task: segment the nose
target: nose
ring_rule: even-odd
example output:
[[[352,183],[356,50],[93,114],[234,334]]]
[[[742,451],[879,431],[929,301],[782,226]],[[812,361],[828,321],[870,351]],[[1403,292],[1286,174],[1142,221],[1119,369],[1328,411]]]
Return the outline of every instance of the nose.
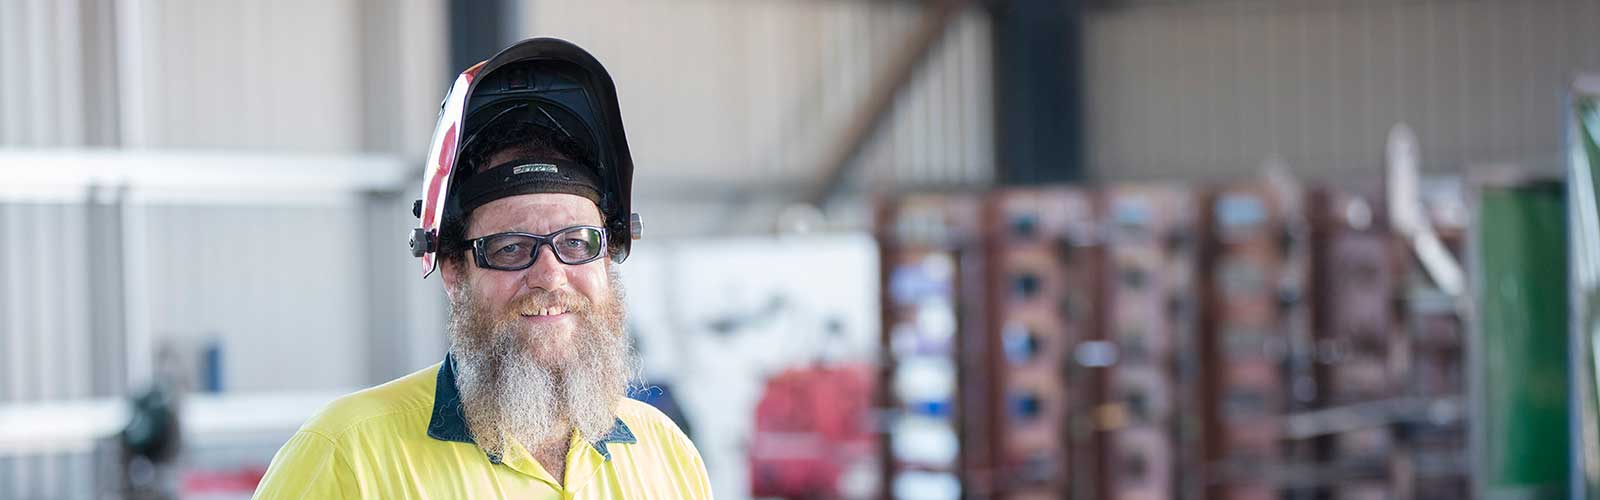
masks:
[[[540,288],[551,291],[561,289],[567,284],[566,273],[566,265],[561,263],[555,255],[553,246],[546,244],[541,246],[536,252],[533,264],[525,270],[523,278],[526,287],[530,289]]]

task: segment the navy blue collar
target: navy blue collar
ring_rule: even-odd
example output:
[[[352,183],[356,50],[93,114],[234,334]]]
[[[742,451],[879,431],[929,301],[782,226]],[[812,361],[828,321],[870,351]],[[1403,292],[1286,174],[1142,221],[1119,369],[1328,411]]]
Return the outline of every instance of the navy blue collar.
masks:
[[[472,444],[476,445],[465,419],[458,389],[456,384],[452,358],[448,354],[438,371],[435,398],[427,434],[434,439]],[[607,447],[607,443],[635,444],[638,440],[625,423],[619,417],[610,432],[591,444],[608,462],[611,457]],[[499,463],[499,456],[488,455],[492,462]]]

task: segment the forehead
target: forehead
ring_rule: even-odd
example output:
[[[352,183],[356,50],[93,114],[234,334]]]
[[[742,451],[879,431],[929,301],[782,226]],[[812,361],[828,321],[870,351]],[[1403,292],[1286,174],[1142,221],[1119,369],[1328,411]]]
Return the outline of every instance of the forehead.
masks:
[[[543,234],[575,225],[604,225],[599,212],[595,204],[587,199],[576,195],[557,193],[538,193],[511,196],[495,200],[472,211],[468,237],[475,237],[499,232],[514,231]]]

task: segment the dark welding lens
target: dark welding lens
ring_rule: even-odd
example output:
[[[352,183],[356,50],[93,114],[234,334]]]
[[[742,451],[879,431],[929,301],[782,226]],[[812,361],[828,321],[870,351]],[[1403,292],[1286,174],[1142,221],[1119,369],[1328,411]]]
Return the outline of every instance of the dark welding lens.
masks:
[[[561,261],[568,264],[579,264],[588,262],[600,256],[604,250],[603,236],[600,228],[583,226],[570,228],[553,235],[552,245]]]
[[[538,241],[534,236],[522,234],[499,234],[480,239],[479,256],[489,268],[507,270],[522,269],[531,264]]]

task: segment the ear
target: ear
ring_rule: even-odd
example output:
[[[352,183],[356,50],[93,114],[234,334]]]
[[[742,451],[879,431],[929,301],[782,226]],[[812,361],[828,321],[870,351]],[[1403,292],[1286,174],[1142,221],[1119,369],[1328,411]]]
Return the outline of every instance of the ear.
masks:
[[[461,261],[446,259],[440,259],[438,270],[446,293],[452,303],[455,301],[460,286],[464,284],[466,280],[465,276],[463,275],[465,271]]]

